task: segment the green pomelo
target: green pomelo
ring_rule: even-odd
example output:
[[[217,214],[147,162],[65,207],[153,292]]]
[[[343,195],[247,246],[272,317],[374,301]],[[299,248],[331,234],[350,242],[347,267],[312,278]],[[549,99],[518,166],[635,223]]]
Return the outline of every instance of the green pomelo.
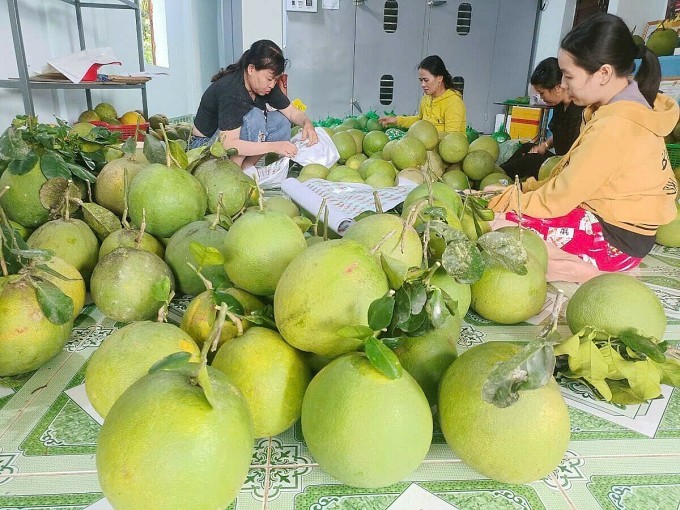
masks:
[[[662,302],[648,286],[631,276],[619,273],[597,275],[580,286],[568,302],[566,313],[567,322],[572,333],[576,333],[587,326],[603,330],[614,336],[624,331],[632,330],[643,336],[650,336],[662,341],[666,329],[667,319]]]
[[[388,234],[393,234],[383,242],[374,254],[379,261],[383,254],[389,257],[402,261],[410,267],[420,267],[422,260],[422,247],[419,235],[413,227],[396,215],[383,213],[368,216],[352,224],[343,237],[360,243],[372,251]]]
[[[423,164],[427,159],[427,150],[424,144],[416,137],[406,136],[402,138],[392,147],[391,158],[393,165],[399,170],[412,167],[417,167]]]
[[[522,228],[520,233],[520,227],[507,226],[498,229],[497,231],[507,233],[511,235],[516,239],[520,240],[520,235],[522,244],[529,255],[534,257],[541,264],[545,271],[547,271],[548,263],[548,251],[546,245],[545,240],[536,233],[530,229]]]
[[[188,333],[201,348],[212,331],[216,318],[214,291],[204,291],[193,299],[189,304],[182,318],[180,328]],[[221,291],[234,297],[241,305],[244,311],[244,315],[248,315],[254,311],[263,309],[265,305],[255,296],[237,288],[232,287]],[[224,323],[218,342],[218,347],[238,335],[238,327],[228,319]],[[243,320],[241,325],[244,332],[252,325],[251,321]]]
[[[420,140],[425,146],[428,151],[434,150],[437,146],[439,142],[439,135],[435,125],[426,120],[422,119],[417,121],[409,127],[407,134]]]
[[[460,190],[470,189],[470,183],[469,179],[465,173],[461,170],[451,170],[444,173],[442,177],[442,181],[452,187],[453,189]]]
[[[432,415],[426,398],[416,381],[405,370],[400,378],[389,379],[373,367],[364,354],[352,353],[332,361],[313,378],[305,394],[302,407],[302,430],[309,450],[322,469],[345,484],[356,487],[375,488],[394,484],[408,476],[421,464],[428,452],[432,437]]]
[[[459,283],[442,268],[439,268],[432,277],[430,281],[431,285],[438,287],[449,295],[454,300],[457,302],[457,307],[461,318],[464,318],[470,306],[471,300],[471,289],[469,284],[463,284]]]
[[[35,248],[51,250],[59,257],[73,266],[80,272],[87,283],[98,260],[99,248],[99,242],[96,236],[84,221],[76,219],[56,219],[42,225],[33,232],[27,241],[28,248]]]
[[[295,222],[289,217],[277,211],[262,210],[248,212],[236,220],[225,236],[224,247],[225,262],[224,267],[229,278],[237,287],[257,295],[267,296],[274,294],[280,277],[291,261],[306,249],[307,245],[303,234]]]
[[[441,178],[444,173],[445,169],[445,164],[439,155],[436,151],[428,151],[426,160],[422,166],[423,170],[429,175],[431,180],[435,181]]]
[[[22,175],[16,175],[7,170],[0,175],[0,189],[10,186],[8,190],[0,196],[0,205],[9,219],[14,221],[27,228],[35,228],[49,220],[49,211],[41,204],[39,194],[42,185],[47,181],[40,168],[40,161],[27,173]]]
[[[469,143],[465,134],[455,132],[457,133],[448,133],[439,143],[438,150],[442,160],[448,163],[457,163],[463,160],[467,154],[469,149]]]
[[[43,262],[39,265],[45,265],[54,272],[58,273],[60,276],[53,274],[42,269],[36,268],[32,273],[33,275],[50,282],[57,286],[61,291],[72,299],[73,303],[73,313],[72,318],[75,319],[80,313],[84,307],[86,295],[86,287],[84,279],[78,270],[71,264],[56,256],[52,256],[49,260]]]
[[[353,128],[346,131],[352,136],[354,140],[356,145],[357,153],[362,153],[363,140],[365,135],[364,132],[359,129]]]
[[[369,158],[363,153],[359,153],[352,156],[346,161],[345,166],[352,169],[357,170],[364,161]]]
[[[246,400],[253,420],[254,438],[270,437],[281,433],[288,429],[300,418],[303,396],[311,378],[309,366],[303,354],[288,344],[277,332],[261,327],[252,327],[247,332],[223,345],[217,353],[211,366],[221,371],[239,388]]]
[[[456,344],[460,337],[462,321],[460,315],[456,314],[448,317],[440,328],[430,330],[423,335],[414,337],[405,337],[401,343],[393,350],[397,355],[402,366],[418,383],[426,396],[430,405],[437,405],[437,393],[440,380],[447,369],[457,356]]]
[[[12,376],[36,370],[53,358],[61,351],[70,336],[73,321],[58,325],[50,322],[44,314],[37,300],[35,288],[26,280],[5,283],[0,288],[0,377]]]
[[[398,179],[406,179],[414,183],[419,184],[423,184],[424,180],[424,176],[422,171],[418,169],[410,168],[412,169],[407,169],[401,170],[398,174]]]
[[[656,29],[649,37],[646,43],[648,49],[652,51],[657,57],[673,55],[678,43],[678,34],[675,29],[670,28],[666,29],[663,25]]]
[[[383,128],[377,119],[373,118],[369,118],[366,125],[366,130],[370,132],[377,131],[381,131],[384,129]]]
[[[197,178],[185,171],[177,168],[171,168],[158,164],[152,164],[143,169],[132,181],[129,191],[129,210],[130,218],[137,227],[141,226],[143,219],[143,214],[145,210],[146,231],[155,236],[162,237],[169,237],[183,226],[194,221],[201,219],[206,212],[207,202],[206,193],[201,183]]]
[[[102,243],[99,250],[99,259],[104,257],[116,249],[122,247],[131,248],[135,248],[152,253],[163,259],[165,252],[165,248],[156,238],[145,232],[143,233],[136,229],[124,229],[126,228],[112,232]]]
[[[155,363],[176,352],[188,352],[191,356],[190,361],[198,362],[200,357],[199,349],[191,337],[176,326],[166,323],[144,321],[135,322],[115,331],[104,340],[91,357],[88,363],[85,378],[85,387],[88,398],[99,415],[105,418],[113,405],[126,389],[147,374],[149,370]]]
[[[389,140],[383,147],[381,151],[380,150],[382,158],[383,159],[389,161],[392,159],[392,151],[397,142],[397,140]]]
[[[332,136],[332,140],[336,147],[340,156],[340,160],[342,163],[358,152],[356,143],[353,136],[349,133],[345,131],[341,131],[336,133]]]
[[[463,170],[470,179],[476,181],[480,181],[493,172],[495,168],[494,160],[490,154],[483,150],[470,151],[463,161]]]
[[[489,174],[480,181],[478,186],[479,190],[484,190],[486,186],[495,185],[506,186],[511,185],[512,181],[507,174],[498,172],[493,173]]]
[[[397,172],[393,165],[388,161],[380,159],[369,158],[361,164],[358,170],[361,177],[365,179],[376,173],[382,173],[395,179]]]
[[[122,216],[124,209],[124,188],[125,174],[127,171],[127,177],[128,189],[135,176],[139,174],[148,164],[126,156],[112,161],[106,164],[97,176],[94,193],[96,203],[110,210],[118,216]]]
[[[344,337],[337,332],[345,326],[368,325],[368,308],[373,301],[383,296],[389,290],[386,276],[377,260],[364,245],[349,239],[322,242],[311,246],[291,262],[282,275],[274,297],[274,306],[276,323],[283,337],[296,348],[329,357],[334,357],[356,349],[362,343],[358,340]]]
[[[78,123],[82,123],[94,121],[99,121],[101,120],[98,114],[93,110],[86,110],[81,113],[78,118]]]
[[[377,189],[381,189],[393,187],[395,186],[395,178],[385,174],[381,173],[376,173],[366,178],[365,184],[369,185]]]
[[[342,125],[347,126],[349,130],[350,129],[360,129],[361,127],[361,123],[354,117],[349,117],[345,119],[344,119],[342,123]]]
[[[229,160],[210,159],[198,166],[194,173],[195,177],[206,191],[208,203],[208,209],[211,213],[215,213],[222,192],[222,206],[221,213],[231,217],[241,210],[247,203],[255,186],[254,181],[243,173],[242,169],[235,163]]]
[[[224,244],[227,232],[224,228],[218,225],[213,228],[210,222],[203,220],[199,220],[184,226],[172,235],[165,249],[164,259],[166,263],[173,272],[178,290],[184,294],[193,295],[199,294],[205,290],[204,282],[189,265],[190,262],[197,269],[200,263],[194,256],[190,248],[191,242],[196,242],[203,246],[215,248],[224,255],[225,251]],[[200,269],[204,277],[210,281],[227,278],[223,264],[207,265]]]
[[[264,204],[265,209],[274,211],[278,211],[292,218],[300,216],[300,210],[295,203],[291,200],[282,196],[272,196],[265,199]]]
[[[668,224],[660,226],[657,230],[656,235],[656,243],[668,247],[680,247],[680,204],[676,202],[676,207],[678,212],[676,218]]]
[[[375,130],[377,131],[371,131],[367,133],[363,140],[362,150],[366,155],[370,157],[375,153],[383,150],[386,145],[390,142],[389,138],[384,132]]]
[[[305,176],[310,176],[313,178],[318,178],[325,179],[328,175],[329,169],[323,165],[319,164],[312,163],[304,166],[300,172],[300,177]]]
[[[463,204],[461,199],[455,189],[445,183],[437,182],[432,182],[431,186],[433,198],[441,202],[453,211],[456,215],[461,213],[463,208]],[[428,196],[429,190],[427,184],[421,184],[409,192],[409,193],[404,201],[403,208],[404,211],[410,210],[418,201]]]
[[[30,235],[34,231],[31,229],[29,229],[18,223],[12,220],[9,220],[10,225],[13,230],[25,241]]]
[[[161,370],[143,377],[126,390],[110,410],[98,437],[96,459],[99,482],[105,496],[112,506],[119,510],[148,509],[177,509],[210,510],[227,508],[234,500],[246,479],[253,452],[252,423],[245,399],[224,374],[208,366],[208,375],[213,392],[210,404],[206,398],[203,389],[196,382],[196,367],[191,364],[179,370]]]
[[[117,119],[118,117],[117,111],[115,109],[111,104],[107,103],[99,103],[94,107],[94,111],[98,115],[100,119]]]
[[[538,180],[544,180],[550,177],[552,171],[555,167],[561,160],[563,156],[552,156],[544,161],[540,168],[537,176]]]
[[[93,300],[97,306],[104,314],[113,319],[122,322],[127,322],[155,319],[159,310],[163,303],[155,298],[152,289],[154,284],[166,276],[171,280],[171,289],[174,289],[174,278],[171,271],[162,259],[152,253],[132,248],[118,248],[101,259],[95,267],[90,283],[90,289]]]
[[[508,360],[520,350],[519,346],[506,342],[487,342],[470,349],[457,358],[443,376],[440,387],[438,405],[442,432],[449,446],[464,463],[483,475],[499,482],[514,484],[524,484],[545,478],[559,465],[566,451],[570,437],[570,424],[568,410],[557,384],[552,377],[546,385],[534,390],[520,391],[518,400],[508,407],[500,408],[482,399],[482,388],[495,365]]]
[[[498,143],[493,137],[489,136],[481,136],[470,143],[469,152],[477,151],[481,150],[485,151],[491,155],[495,164],[496,160],[497,162],[500,152],[500,148]]]
[[[519,275],[499,265],[494,265],[486,268],[480,280],[471,285],[471,307],[481,316],[491,321],[501,324],[514,324],[522,322],[540,312],[545,302],[547,295],[547,286],[544,268],[536,259],[530,256],[526,265],[528,273],[524,275]]]
[[[477,234],[477,230],[475,227],[475,222],[473,217],[470,212],[466,209],[461,220],[461,228],[469,240],[476,242],[480,235],[482,235],[491,231],[491,227],[489,222],[481,219],[477,219],[477,223],[480,229],[481,234]]]
[[[354,170],[343,165],[341,165],[331,169],[326,179],[333,182],[364,182],[360,175],[358,171]]]

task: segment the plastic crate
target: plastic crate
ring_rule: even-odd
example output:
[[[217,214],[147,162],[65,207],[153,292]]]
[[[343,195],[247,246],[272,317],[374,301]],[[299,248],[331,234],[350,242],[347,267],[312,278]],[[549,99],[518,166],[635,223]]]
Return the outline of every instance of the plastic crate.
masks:
[[[666,144],[667,150],[671,164],[673,169],[680,167],[680,143],[675,144]]]
[[[120,141],[126,140],[134,135],[137,125],[112,125],[102,121],[91,121],[90,123],[97,126],[105,127],[113,132],[121,132]],[[149,128],[149,123],[139,123],[139,131],[137,134],[137,141],[144,141],[144,137]]]

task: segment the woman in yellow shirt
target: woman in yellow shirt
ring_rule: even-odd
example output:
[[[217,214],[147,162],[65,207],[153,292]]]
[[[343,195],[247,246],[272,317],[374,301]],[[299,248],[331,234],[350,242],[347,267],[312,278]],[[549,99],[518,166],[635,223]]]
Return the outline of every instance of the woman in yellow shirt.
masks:
[[[453,89],[453,80],[442,59],[436,55],[431,55],[422,60],[418,67],[419,80],[425,94],[420,103],[418,115],[410,116],[389,116],[380,118],[379,122],[384,126],[396,126],[402,128],[408,128],[417,121],[423,119],[433,123],[439,132],[457,132],[466,133],[466,109],[460,92]]]

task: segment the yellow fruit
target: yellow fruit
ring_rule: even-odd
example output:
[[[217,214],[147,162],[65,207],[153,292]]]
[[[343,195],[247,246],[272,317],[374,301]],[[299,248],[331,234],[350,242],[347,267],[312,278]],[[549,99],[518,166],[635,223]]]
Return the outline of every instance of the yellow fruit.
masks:
[[[525,228],[523,228],[521,234],[521,242],[528,254],[536,258],[539,263],[544,267],[544,271],[547,271],[548,263],[548,251],[546,245],[545,240],[533,231]],[[499,229],[497,231],[510,234],[516,239],[520,240],[520,227],[507,226]]]
[[[281,212],[265,210],[248,212],[236,220],[227,233],[224,242],[225,269],[228,277],[236,286],[254,294],[263,296],[272,295],[282,274],[290,262],[306,248],[305,238],[299,228],[291,218]]]
[[[456,191],[450,186],[444,183],[438,182],[432,182],[431,187],[433,198],[443,203],[446,207],[451,209],[456,216],[462,212],[463,206],[462,200]],[[409,192],[409,193],[404,201],[403,210],[408,211],[420,200],[428,196],[429,190],[427,184],[421,184]]]
[[[252,179],[243,173],[242,169],[233,161],[225,160],[210,159],[198,166],[194,173],[195,177],[205,189],[207,194],[209,212],[215,213],[222,192],[222,203],[221,214],[227,216],[233,216],[246,206],[255,186]]]
[[[137,123],[142,124],[146,122],[143,116],[135,111],[129,111],[122,115],[118,120],[124,125],[136,125]]]
[[[485,476],[504,483],[523,484],[542,479],[550,474],[562,460],[570,438],[569,414],[558,385],[552,377],[548,384],[535,390],[520,392],[518,401],[508,407],[500,408],[482,399],[482,388],[495,364],[505,361],[518,352],[519,346],[503,342],[488,342],[467,350],[451,365],[444,375],[441,382],[438,407],[442,432],[449,446],[464,463]]]
[[[94,192],[95,200],[98,204],[108,209],[113,212],[118,216],[122,216],[124,209],[124,176],[127,171],[128,190],[135,176],[139,174],[148,164],[126,156],[114,160],[106,164],[97,176]]]
[[[643,283],[633,277],[619,273],[597,275],[580,286],[569,301],[566,312],[566,319],[573,334],[588,326],[601,329],[614,336],[625,330],[633,330],[644,336],[652,336],[661,341],[665,332],[667,321],[663,305],[654,292]]]
[[[418,139],[423,143],[428,151],[430,151],[436,148],[439,141],[439,136],[436,127],[429,121],[422,119],[417,121],[408,128],[408,135]]]
[[[305,394],[302,409],[302,428],[306,443],[313,457],[325,471],[343,483],[351,486],[373,488],[387,486],[403,479],[419,466],[428,452],[432,437],[432,418],[428,402],[415,380],[405,370],[399,379],[389,379],[373,367],[364,354],[352,353],[332,361],[314,377]]]
[[[386,240],[374,254],[380,260],[381,253],[401,261],[411,267],[420,267],[422,260],[422,247],[419,235],[413,227],[408,225],[398,216],[391,214],[375,214],[366,217],[351,225],[344,235],[344,239],[349,239],[357,241],[371,250],[389,234],[393,232],[392,236]]]
[[[215,322],[216,314],[212,291],[205,291],[193,299],[189,304],[180,324],[181,329],[187,332],[201,348],[211,332]],[[243,306],[245,316],[254,311],[264,308],[264,304],[256,297],[244,291],[232,287],[223,291],[233,296]],[[236,336],[238,332],[236,325],[226,319],[218,343],[218,347]],[[248,321],[242,321],[243,330],[246,331],[252,323]]]
[[[471,285],[471,306],[478,314],[487,319],[500,324],[514,324],[522,322],[540,312],[545,302],[547,295],[547,285],[543,266],[534,258],[529,256],[527,264],[527,274],[519,275],[499,265],[494,265],[486,268],[480,280]]]
[[[430,281],[431,285],[438,287],[447,293],[453,300],[457,301],[457,308],[461,318],[464,318],[469,308],[471,301],[471,292],[470,285],[458,283],[453,277],[449,276],[444,269],[440,268],[435,272]]]
[[[71,298],[73,302],[73,318],[75,319],[80,313],[84,306],[86,294],[86,287],[82,276],[78,270],[71,264],[54,255],[49,261],[42,262],[49,268],[66,278],[64,279],[60,278],[37,268],[34,273],[37,276],[54,284],[63,292]]]
[[[70,335],[73,320],[59,326],[49,321],[42,311],[36,297],[36,292],[32,285],[24,280],[6,283],[0,287],[0,377],[17,375],[35,370],[39,368],[57,355],[65,345]]]
[[[293,346],[301,350],[315,353],[327,357],[333,357],[355,350],[360,344],[359,340],[342,337],[338,331],[345,326],[368,325],[368,308],[373,301],[383,296],[388,290],[387,279],[379,263],[366,247],[356,241],[343,239],[318,243],[311,246],[291,262],[282,275],[274,297],[275,320],[281,334]]]
[[[107,103],[100,103],[95,106],[94,110],[100,119],[117,119],[118,115],[115,109],[111,104]]]
[[[256,438],[273,436],[285,431],[300,418],[303,396],[311,378],[309,366],[301,352],[291,346],[275,331],[259,327],[253,327],[241,336],[237,337],[223,345],[217,353],[211,366],[225,373],[244,395],[253,420],[253,430]]]
[[[35,228],[46,222],[49,218],[49,212],[40,202],[39,193],[42,186],[47,180],[43,174],[39,162],[27,173],[22,175],[16,175],[7,170],[0,175],[0,189],[9,188],[0,198],[0,204],[8,218],[27,228]]]
[[[278,211],[292,218],[300,216],[300,211],[298,207],[289,199],[282,196],[272,196],[265,199],[264,204],[264,208],[268,210]]]
[[[165,248],[156,238],[145,232],[143,233],[136,229],[128,229],[124,228],[113,232],[102,242],[99,252],[99,259],[101,259],[116,249],[121,247],[132,248],[138,247],[140,250],[147,251],[156,255],[161,258],[164,258]],[[137,242],[142,233],[141,242]]]
[[[340,161],[344,162],[352,156],[358,153],[356,141],[352,135],[346,131],[341,131],[335,133],[331,138],[337,149],[340,156]]]
[[[199,348],[189,335],[174,325],[156,322],[135,322],[115,331],[104,340],[89,360],[85,377],[85,387],[89,399],[95,409],[102,417],[106,417],[113,404],[128,387],[144,376],[155,363],[176,352],[186,352],[191,354],[191,361],[198,361],[200,356]]]
[[[243,396],[223,373],[208,367],[208,373],[213,392],[212,405],[207,401],[202,388],[196,384],[196,366],[192,364],[180,370],[161,370],[145,376],[128,388],[110,410],[98,437],[96,457],[97,471],[103,493],[112,506],[119,510],[168,509],[212,510],[227,508],[237,495],[247,476],[253,450],[252,422]]]

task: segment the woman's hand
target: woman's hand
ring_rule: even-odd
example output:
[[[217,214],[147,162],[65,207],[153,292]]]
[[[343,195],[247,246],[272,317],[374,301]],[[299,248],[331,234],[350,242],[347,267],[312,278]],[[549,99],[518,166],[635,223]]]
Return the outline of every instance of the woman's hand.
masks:
[[[303,124],[302,128],[301,141],[307,140],[307,145],[311,146],[318,142],[318,136],[313,125],[311,121],[308,121]]]
[[[391,125],[395,125],[397,122],[397,118],[394,116],[389,116],[385,117],[378,118],[378,122],[384,127]]]
[[[281,141],[279,142],[271,142],[275,144],[274,151],[278,154],[282,156],[291,158],[297,154],[297,147],[292,143],[288,141]]]

